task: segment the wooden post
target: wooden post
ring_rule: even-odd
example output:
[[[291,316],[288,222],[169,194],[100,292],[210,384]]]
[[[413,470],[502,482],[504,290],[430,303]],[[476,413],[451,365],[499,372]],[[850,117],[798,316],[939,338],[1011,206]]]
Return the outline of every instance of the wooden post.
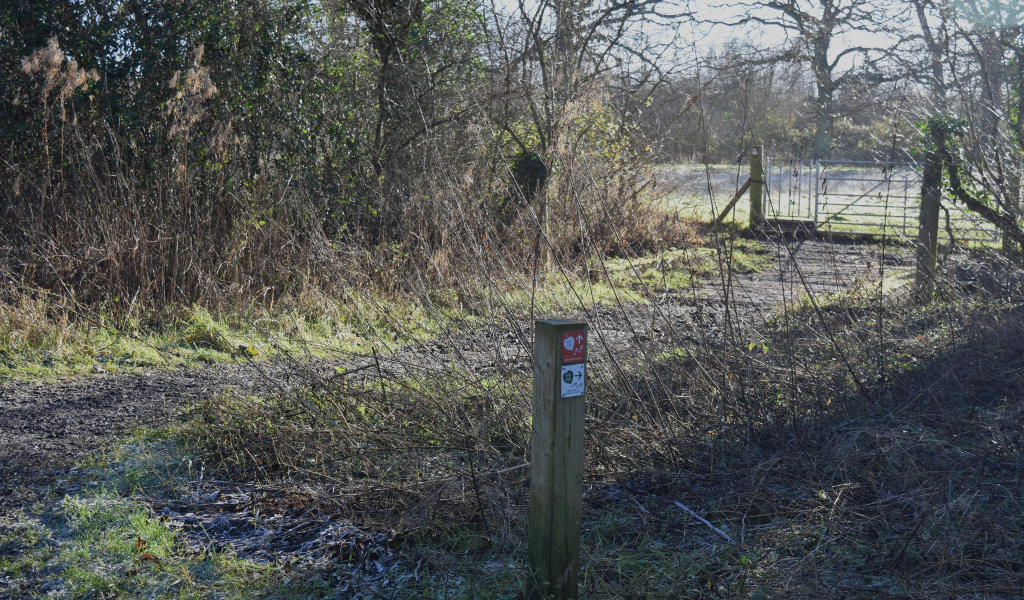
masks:
[[[921,203],[918,240],[916,254],[915,295],[920,302],[926,302],[930,299],[933,289],[938,247],[937,243],[941,194],[942,162],[939,152],[934,150],[926,155],[923,165]],[[941,132],[932,131],[933,141],[938,145]]]
[[[529,519],[528,530],[529,574],[526,597],[531,600],[576,599],[580,564],[580,531],[582,511],[583,447],[586,378],[586,355],[588,324],[567,319],[536,321],[535,333]]]
[[[752,229],[759,227],[763,224],[764,217],[763,212],[763,191],[764,187],[763,166],[764,145],[759,145],[752,149],[750,160],[750,175],[749,179],[750,183],[750,203],[749,226]]]

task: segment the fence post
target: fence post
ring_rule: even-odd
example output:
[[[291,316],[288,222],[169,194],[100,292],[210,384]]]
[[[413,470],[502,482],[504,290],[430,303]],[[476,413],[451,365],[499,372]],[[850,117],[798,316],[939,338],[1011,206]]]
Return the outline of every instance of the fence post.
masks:
[[[814,191],[813,195],[814,207],[814,218],[815,227],[816,229],[819,221],[819,193],[821,186],[820,184],[821,178],[820,174],[821,170],[821,159],[815,159],[814,164],[815,167],[814,172]]]
[[[941,192],[942,168],[942,160],[937,151],[930,151],[925,158],[922,174],[922,185],[918,240],[916,254],[915,293],[919,301],[926,302],[932,294],[938,247],[937,246]]]
[[[536,322],[535,333],[529,517],[528,530],[529,572],[526,597],[531,600],[576,599],[580,564],[580,531],[582,511],[583,447],[588,323],[570,320],[544,320]]]
[[[763,161],[764,145],[759,145],[752,149],[750,160],[750,204],[749,227],[753,229],[762,225],[764,219],[763,208],[763,196],[764,184]]]

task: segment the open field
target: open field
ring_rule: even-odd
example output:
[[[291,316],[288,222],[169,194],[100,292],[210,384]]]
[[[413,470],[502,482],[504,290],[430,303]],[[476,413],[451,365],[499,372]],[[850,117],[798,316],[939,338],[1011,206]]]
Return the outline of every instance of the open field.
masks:
[[[660,192],[667,194],[669,206],[679,210],[685,217],[702,222],[710,222],[729,201],[739,189],[749,176],[749,164],[734,165],[716,164],[711,165],[687,164],[677,165],[659,165],[655,170]],[[742,198],[737,204],[734,211],[727,219],[744,227],[749,221],[749,203]],[[714,201],[709,193],[709,182]]]
[[[764,214],[770,219],[805,221],[817,220],[819,232],[826,233],[888,236],[899,242],[909,243],[916,239],[920,196],[920,174],[911,167],[901,166],[887,172],[873,166],[837,163],[825,165],[819,174],[809,161],[768,161],[766,168],[769,172]],[[662,165],[657,168],[659,183],[667,195],[669,205],[689,218],[704,221],[713,219],[713,212],[722,210],[749,175],[749,166],[745,165]],[[940,238],[945,243],[952,233],[957,242],[994,245],[999,239],[994,226],[947,199],[944,204],[948,213],[948,223],[944,214],[940,227]],[[745,194],[726,221],[746,225],[749,220],[749,199]],[[820,177],[817,196],[814,182]]]

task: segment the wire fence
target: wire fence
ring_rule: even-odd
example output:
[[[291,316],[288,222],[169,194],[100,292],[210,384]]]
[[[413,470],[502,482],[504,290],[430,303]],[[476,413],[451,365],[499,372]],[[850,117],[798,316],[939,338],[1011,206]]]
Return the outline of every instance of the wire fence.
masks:
[[[916,237],[920,207],[921,176],[914,163],[886,163],[870,161],[852,161],[767,158],[765,166],[766,217],[780,225],[795,224],[814,230],[853,235],[893,235],[909,238]],[[995,243],[999,238],[998,229],[957,204],[943,201],[945,216],[940,236],[948,240],[951,235],[958,241]]]

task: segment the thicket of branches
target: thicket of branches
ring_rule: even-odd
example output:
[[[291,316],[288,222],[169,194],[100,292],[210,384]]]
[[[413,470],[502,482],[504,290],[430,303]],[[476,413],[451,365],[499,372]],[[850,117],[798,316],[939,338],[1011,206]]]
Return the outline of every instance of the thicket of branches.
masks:
[[[271,301],[310,285],[329,289],[369,279],[388,286],[415,276],[452,285],[453,266],[478,262],[483,254],[522,275],[557,260],[581,260],[576,225],[587,220],[607,253],[642,251],[679,244],[682,233],[655,211],[651,165],[660,162],[736,161],[754,143],[765,143],[775,155],[918,159],[938,143],[914,129],[931,117],[949,124],[945,143],[961,177],[949,180],[950,194],[1010,232],[1019,231],[1020,160],[1018,60],[1022,45],[1019,18],[979,5],[968,11],[930,2],[892,2],[873,15],[860,0],[777,3],[740,10],[717,26],[759,25],[788,33],[782,43],[696,45],[679,33],[713,21],[707,14],[674,14],[672,4],[655,2],[544,2],[494,7],[463,0],[212,2],[69,3],[53,0],[31,7],[12,5],[0,13],[0,135],[3,139],[0,196],[0,267],[14,287],[42,288],[77,302],[153,306],[169,302],[215,304],[229,297]],[[841,46],[862,33],[893,42],[869,48]]]
[[[645,73],[629,74],[616,66],[628,61],[626,24],[644,15],[643,5],[609,4],[603,12],[553,15],[548,4],[503,15],[470,2],[296,2],[133,3],[129,11],[104,2],[80,6],[53,2],[53,12],[13,7],[4,12],[0,58],[4,148],[0,249],[7,278],[85,302],[154,305],[169,302],[215,303],[224,297],[270,300],[307,286],[347,286],[356,275],[391,287],[414,271],[444,281],[450,266],[476,260],[484,247],[525,272],[550,259],[549,247],[572,259],[571,225],[580,209],[604,231],[609,252],[625,244],[653,247],[674,232],[650,226],[638,118],[624,109]],[[585,161],[599,177],[582,180],[573,173],[574,161]]]

